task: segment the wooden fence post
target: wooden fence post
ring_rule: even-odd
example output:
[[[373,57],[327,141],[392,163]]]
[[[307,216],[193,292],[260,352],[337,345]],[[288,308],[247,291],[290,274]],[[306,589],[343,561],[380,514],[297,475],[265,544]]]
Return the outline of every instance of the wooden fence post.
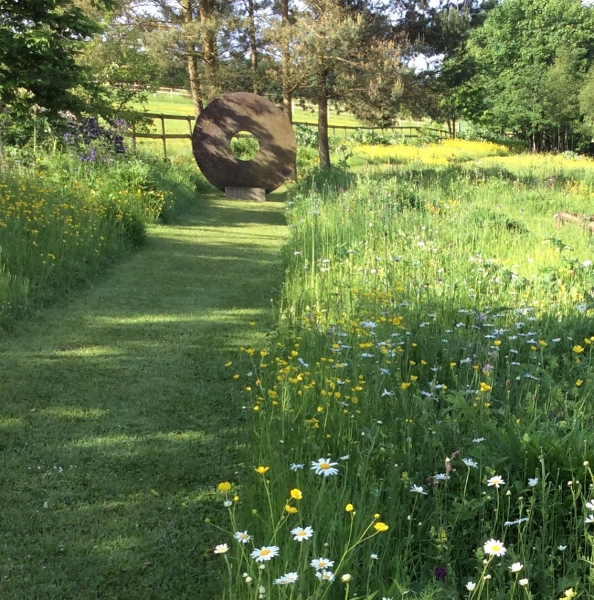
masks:
[[[166,143],[165,128],[165,117],[162,113],[160,116],[162,128],[162,138],[163,144],[164,158],[166,161],[167,157]]]
[[[192,138],[193,131],[192,130],[192,117],[190,116],[187,117],[189,128],[190,139],[191,138]]]
[[[135,153],[136,151],[136,131],[135,124],[133,124],[132,127],[132,137],[133,149]]]

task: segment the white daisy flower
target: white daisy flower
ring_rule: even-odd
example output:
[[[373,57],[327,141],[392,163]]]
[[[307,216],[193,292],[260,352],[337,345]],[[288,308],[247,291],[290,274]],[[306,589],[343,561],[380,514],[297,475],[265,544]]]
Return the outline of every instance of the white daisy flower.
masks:
[[[494,539],[491,539],[484,543],[483,549],[485,553],[491,556],[496,556],[500,557],[506,555],[506,549],[502,542]]]
[[[308,527],[302,528],[298,527],[291,530],[291,534],[294,536],[294,540],[300,542],[305,540],[309,540],[313,535],[314,532],[311,526],[306,526]]]
[[[325,570],[318,570],[316,573],[316,577],[321,580],[324,581],[332,582],[334,580],[335,576],[333,572]]]
[[[294,572],[290,572],[280,577],[273,581],[273,584],[280,585],[287,585],[296,582],[299,578],[298,573]]]
[[[477,584],[475,582],[469,581],[468,583],[467,581],[466,588],[467,590],[473,592],[476,587]]]
[[[425,492],[422,486],[412,485],[412,486],[409,491],[412,493],[427,495],[427,492]]]
[[[528,481],[528,485],[531,487],[535,487],[539,482],[539,478],[537,477],[533,478],[529,478]]]
[[[588,501],[586,504],[586,509],[587,507],[590,511],[594,511],[594,502],[592,501]]]
[[[587,524],[589,524],[594,523],[594,515],[592,514],[590,514],[585,520],[584,522]]]
[[[232,506],[233,502],[230,500],[225,500],[223,503],[224,507],[228,508]]]
[[[564,551],[567,547],[567,545],[560,545],[556,548],[560,551]]]
[[[344,461],[346,461],[350,459],[350,455],[344,455],[339,458],[339,460]]]
[[[250,556],[257,562],[269,561],[274,557],[278,555],[280,549],[276,546],[263,546],[262,548],[253,550]]]
[[[247,544],[251,539],[251,535],[249,535],[247,531],[241,532],[237,531],[239,532],[235,532],[234,536],[237,541],[241,543]]]
[[[518,584],[521,586],[527,586],[529,582],[530,581],[526,578],[523,578],[518,581]]]
[[[451,477],[444,473],[440,473],[435,475],[434,474],[433,479],[436,481],[443,481],[451,479],[449,478]]]
[[[335,468],[338,463],[332,462],[330,458],[321,458],[317,461],[312,461],[311,465],[311,470],[315,470],[316,474],[319,475],[329,476],[338,474],[339,470]]]
[[[304,468],[304,464],[291,463],[290,468],[293,472],[294,471],[300,470]]]
[[[229,546],[226,544],[220,544],[215,547],[214,552],[216,554],[223,554],[229,551]]]
[[[520,571],[523,567],[523,566],[520,562],[516,562],[509,566],[509,568],[512,573],[516,573]]]
[[[310,564],[313,567],[317,570],[325,570],[325,569],[333,567],[334,563],[335,562],[331,560],[326,558],[321,558],[317,559],[313,559]]]
[[[346,573],[341,576],[341,582],[346,583],[350,582],[352,578],[352,577],[350,574]]]
[[[462,458],[463,462],[467,467],[478,468],[478,463],[475,461],[469,458]]]
[[[494,486],[498,489],[500,488],[498,487],[505,485],[505,482],[501,476],[497,475],[495,475],[488,480],[487,483],[488,486]]]
[[[373,553],[370,556],[371,559],[374,560],[378,560],[378,558],[379,558],[377,554]]]
[[[482,437],[480,438],[475,438],[471,441],[474,443],[480,443],[486,440],[486,438]]]

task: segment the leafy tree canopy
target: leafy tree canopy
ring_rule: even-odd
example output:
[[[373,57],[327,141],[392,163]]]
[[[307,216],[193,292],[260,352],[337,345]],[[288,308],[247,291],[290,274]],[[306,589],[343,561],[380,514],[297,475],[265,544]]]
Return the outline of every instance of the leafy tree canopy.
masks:
[[[88,16],[70,0],[0,0],[0,103],[9,110],[11,117],[28,116],[34,108],[38,111],[47,111],[48,117],[55,117],[60,110],[79,113],[85,109],[84,100],[75,92],[79,85],[91,84],[90,74],[85,67],[77,63],[76,58],[84,45],[95,34],[101,31],[99,24]],[[108,8],[113,5],[113,0],[101,0],[95,4]]]
[[[504,0],[490,12],[483,26],[473,31],[468,41],[467,50],[477,70],[465,91],[467,112],[472,119],[491,129],[531,138],[535,149],[550,146],[552,138],[561,131],[577,133],[581,125],[579,94],[585,75],[594,59],[594,9],[583,5],[580,0]]]

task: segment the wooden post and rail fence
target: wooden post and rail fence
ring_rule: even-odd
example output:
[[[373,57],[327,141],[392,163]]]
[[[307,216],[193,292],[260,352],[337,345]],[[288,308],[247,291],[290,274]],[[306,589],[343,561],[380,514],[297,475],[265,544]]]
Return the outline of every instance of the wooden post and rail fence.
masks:
[[[164,158],[167,158],[167,140],[180,139],[187,139],[191,140],[195,116],[191,115],[170,115],[155,113],[143,113],[145,117],[152,119],[160,124],[161,133],[145,133],[136,131],[136,127],[133,125],[131,131],[126,135],[132,138],[133,145],[135,148],[137,139],[158,139],[162,140]],[[416,125],[387,127],[383,128],[379,127],[349,126],[341,125],[329,125],[329,128],[335,136],[337,131],[342,131],[345,136],[350,131],[355,131],[360,130],[380,132],[383,134],[387,132],[394,134],[398,132],[405,138],[415,138],[420,135],[420,131],[432,133],[441,138],[444,139],[449,137],[449,133],[442,129]],[[188,125],[188,134],[176,134],[166,133],[166,129],[165,122],[168,120],[186,121]],[[304,122],[293,122],[293,125],[300,125],[310,127],[317,127],[317,124]]]

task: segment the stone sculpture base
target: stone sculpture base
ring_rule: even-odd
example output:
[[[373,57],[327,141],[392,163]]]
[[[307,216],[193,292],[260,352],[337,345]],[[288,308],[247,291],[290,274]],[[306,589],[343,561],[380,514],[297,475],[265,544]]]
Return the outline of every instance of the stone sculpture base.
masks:
[[[254,201],[266,201],[266,192],[264,188],[229,187],[225,187],[225,192],[226,198],[230,199]]]

